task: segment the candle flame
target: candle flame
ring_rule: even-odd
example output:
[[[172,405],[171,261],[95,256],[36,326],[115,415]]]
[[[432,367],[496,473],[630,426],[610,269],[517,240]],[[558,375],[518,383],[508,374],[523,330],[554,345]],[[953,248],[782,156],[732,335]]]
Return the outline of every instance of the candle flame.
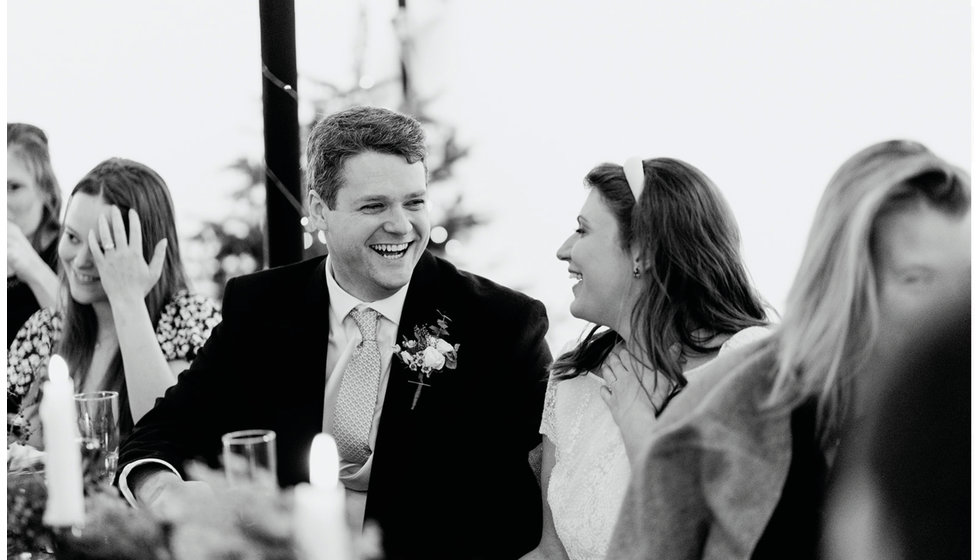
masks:
[[[322,433],[315,436],[311,447],[310,460],[310,478],[312,486],[322,488],[331,488],[337,485],[339,476],[339,457],[334,438],[330,434]]]
[[[67,364],[63,358],[57,354],[51,356],[48,367],[48,375],[50,380],[57,381],[67,381],[69,378],[69,373]]]

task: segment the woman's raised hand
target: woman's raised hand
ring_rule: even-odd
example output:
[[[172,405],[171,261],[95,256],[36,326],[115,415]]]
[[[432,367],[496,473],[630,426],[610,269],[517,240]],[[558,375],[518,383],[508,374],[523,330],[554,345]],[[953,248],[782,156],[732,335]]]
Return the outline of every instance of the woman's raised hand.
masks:
[[[111,227],[105,215],[100,216],[98,222],[98,236],[94,230],[89,232],[89,247],[101,278],[102,285],[110,302],[136,300],[142,301],[156,283],[160,279],[166,254],[167,239],[161,239],[156,246],[150,262],[146,262],[143,255],[141,226],[139,218],[135,210],[129,209],[129,234],[128,239],[121,212],[117,206],[113,205],[110,210]]]
[[[665,377],[650,369],[631,356],[627,350],[621,347],[611,352],[599,370],[606,385],[600,389],[600,395],[609,408],[620,430],[631,463],[653,429],[656,419],[656,413],[652,399],[656,393],[661,393],[668,382]]]
[[[37,254],[27,238],[19,227],[12,221],[8,217],[7,230],[7,239],[6,243],[7,251],[7,271],[8,277],[15,275],[25,281],[24,277],[38,261],[43,262]]]

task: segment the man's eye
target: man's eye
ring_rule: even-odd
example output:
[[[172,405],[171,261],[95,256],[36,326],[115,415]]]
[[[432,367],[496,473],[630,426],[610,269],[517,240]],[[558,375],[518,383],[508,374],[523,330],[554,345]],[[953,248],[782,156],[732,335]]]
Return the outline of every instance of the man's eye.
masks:
[[[410,208],[419,208],[425,205],[425,200],[423,199],[416,199],[408,202],[407,205]]]
[[[19,183],[15,182],[8,182],[8,192],[11,191],[15,191],[21,188],[23,186]]]
[[[361,211],[375,212],[381,210],[384,205],[376,203],[374,204],[368,204],[361,207]]]

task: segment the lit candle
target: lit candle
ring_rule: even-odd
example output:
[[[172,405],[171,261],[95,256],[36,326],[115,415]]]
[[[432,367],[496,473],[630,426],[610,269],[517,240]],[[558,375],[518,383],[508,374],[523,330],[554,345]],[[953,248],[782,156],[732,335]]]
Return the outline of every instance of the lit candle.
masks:
[[[344,486],[339,483],[339,457],[334,439],[328,434],[320,433],[313,439],[310,456],[310,474],[311,484],[299,484],[294,488],[295,504],[294,512],[297,544],[304,560],[348,560],[353,558],[351,535],[347,524]]]
[[[47,490],[47,501],[43,521],[46,525],[62,527],[81,526],[84,521],[83,488],[79,434],[73,397],[74,389],[65,361],[59,355],[52,355],[47,369],[49,380],[45,383],[43,396],[39,406],[45,450],[45,474]]]

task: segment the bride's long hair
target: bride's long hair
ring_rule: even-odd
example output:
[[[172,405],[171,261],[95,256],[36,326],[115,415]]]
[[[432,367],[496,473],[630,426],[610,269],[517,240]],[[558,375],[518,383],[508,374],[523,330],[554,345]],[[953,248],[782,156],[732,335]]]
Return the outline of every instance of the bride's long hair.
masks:
[[[677,349],[702,353],[718,350],[710,341],[720,334],[732,334],[748,327],[767,324],[766,306],[750,282],[740,255],[740,238],[735,219],[719,190],[702,172],[685,162],[668,158],[656,158],[643,161],[645,185],[639,200],[635,201],[622,166],[608,163],[596,166],[585,177],[586,186],[597,190],[617,220],[622,250],[638,247],[640,262],[650,263],[649,273],[641,275],[643,289],[631,312],[631,349],[642,349],[643,355],[634,357],[649,367],[662,373],[675,391],[686,385],[681,357]],[[623,340],[615,331],[596,325],[576,347],[560,356],[551,367],[552,375],[561,378],[573,377],[599,368],[615,345]]]

